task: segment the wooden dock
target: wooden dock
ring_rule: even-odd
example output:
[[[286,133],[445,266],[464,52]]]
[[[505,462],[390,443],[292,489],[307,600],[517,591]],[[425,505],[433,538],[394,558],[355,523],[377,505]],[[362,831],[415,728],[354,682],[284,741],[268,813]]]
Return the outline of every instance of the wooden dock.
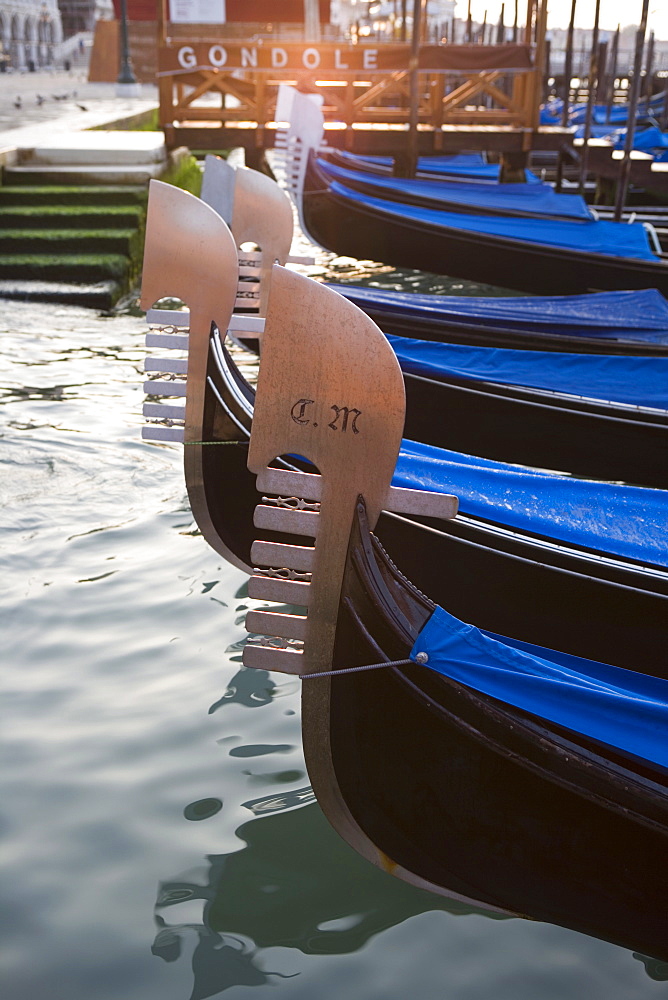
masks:
[[[158,26],[158,78],[160,98],[160,121],[169,147],[184,145],[200,150],[219,150],[241,145],[250,163],[273,145],[276,131],[283,124],[275,119],[278,84],[287,83],[322,97],[328,143],[357,153],[375,153],[395,156],[406,151],[407,132],[419,154],[480,150],[504,154],[520,163],[534,150],[558,150],[570,144],[570,129],[539,126],[539,106],[542,94],[545,53],[546,0],[528,0],[527,28],[520,42],[492,45],[300,42],[258,37],[243,40],[225,35],[225,26],[168,23],[166,0]]]

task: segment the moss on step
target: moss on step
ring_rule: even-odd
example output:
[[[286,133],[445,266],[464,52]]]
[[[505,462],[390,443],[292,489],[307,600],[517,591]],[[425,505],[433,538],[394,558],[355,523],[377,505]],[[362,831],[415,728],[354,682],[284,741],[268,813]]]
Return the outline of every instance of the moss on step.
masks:
[[[53,206],[64,205],[96,206],[117,205],[136,205],[145,206],[148,198],[148,185],[93,185],[89,186],[57,185],[42,185],[38,186],[22,185],[5,185],[0,188],[0,205],[32,205],[45,204]]]
[[[202,179],[202,171],[200,166],[194,156],[190,155],[181,159],[173,166],[169,168],[160,178],[163,182],[168,183],[183,189],[199,197],[201,193]]]
[[[108,229],[112,227],[125,228],[141,227],[144,223],[145,211],[143,205],[82,205],[78,204],[62,205],[41,204],[37,205],[4,205],[0,199],[0,229],[37,228],[53,228],[57,225],[63,228],[79,228]]]
[[[128,258],[123,254],[3,254],[0,258],[0,278],[13,278],[21,280],[54,281],[61,280],[70,282],[75,275],[79,282],[97,282],[107,279],[113,279],[119,282],[125,291],[136,276]]]
[[[109,230],[54,229],[52,230],[19,229],[0,231],[0,254],[43,253],[53,254],[57,253],[74,254],[102,253],[123,254],[130,257],[137,255],[140,249],[141,235],[137,229]]]

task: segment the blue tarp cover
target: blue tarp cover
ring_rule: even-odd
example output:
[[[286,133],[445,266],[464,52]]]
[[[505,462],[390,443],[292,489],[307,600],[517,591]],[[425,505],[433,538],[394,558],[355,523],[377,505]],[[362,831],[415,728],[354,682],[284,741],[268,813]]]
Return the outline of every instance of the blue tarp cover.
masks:
[[[473,346],[416,340],[404,337],[387,336],[405,372],[421,375],[485,381],[508,385],[523,386],[645,407],[668,408],[668,358],[614,356],[516,350]]]
[[[668,681],[663,679],[535,646],[492,634],[463,623],[438,606],[420,633],[410,655],[414,661],[419,653],[427,653],[429,668],[477,691],[606,745],[664,767],[668,766]]]
[[[611,106],[609,115],[607,104],[595,104],[592,110],[592,122],[601,125],[613,126],[626,124],[628,117],[628,104],[615,105]],[[636,122],[646,121],[649,117],[660,114],[663,109],[666,94],[662,93],[654,96],[648,103],[646,100],[639,102],[636,114]],[[563,103],[562,99],[551,99],[540,109],[540,124],[547,125],[560,125],[562,119]],[[568,116],[570,125],[584,124],[586,119],[587,103],[579,103],[571,107]]]
[[[482,155],[478,153],[445,156],[427,156],[418,158],[417,170],[455,178],[459,177],[471,180],[498,182],[500,169],[498,164],[487,163]],[[360,166],[364,162],[375,164],[386,167],[391,167],[393,163],[392,157],[376,156],[358,156],[340,151],[336,151],[344,158],[349,159],[351,163]],[[527,183],[539,182],[539,178],[528,169],[525,173]]]
[[[633,146],[634,149],[648,152],[655,150],[668,149],[668,134],[664,133],[656,126],[652,126],[635,132]],[[614,136],[616,148],[623,149],[626,137],[626,130],[619,130]]]
[[[506,329],[617,339],[639,339],[654,343],[668,343],[668,303],[656,289],[595,293],[586,295],[489,298],[485,297],[447,296],[387,290],[374,287],[341,284],[331,286],[362,308],[413,315],[417,318],[428,316],[460,324]]]
[[[498,216],[468,215],[417,207],[409,204],[393,202],[362,194],[335,181],[329,186],[332,193],[348,201],[356,202],[384,215],[434,226],[487,235],[534,245],[545,245],[580,252],[658,262],[659,260],[650,248],[647,234],[642,223],[627,224],[604,221],[565,221],[554,219],[513,218]]]
[[[404,439],[399,455],[392,485],[406,488],[454,494],[458,497],[461,513],[560,542],[657,566],[668,568],[668,491],[577,479],[467,455]]]
[[[354,186],[358,183],[373,187],[374,192],[380,197],[397,197],[401,200],[414,198],[429,199],[433,202],[442,204],[445,209],[454,204],[470,209],[567,218],[589,221],[594,217],[582,197],[578,195],[557,194],[550,185],[542,183],[492,184],[487,185],[443,180],[407,179],[381,176],[342,168],[321,159],[316,159],[318,167],[327,177]]]

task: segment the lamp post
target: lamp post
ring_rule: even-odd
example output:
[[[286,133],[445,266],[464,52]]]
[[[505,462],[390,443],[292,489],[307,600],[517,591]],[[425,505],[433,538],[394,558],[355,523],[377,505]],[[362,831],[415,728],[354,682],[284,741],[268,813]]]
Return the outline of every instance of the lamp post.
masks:
[[[120,43],[120,48],[121,62],[119,75],[117,81],[118,86],[123,88],[123,92],[127,93],[128,85],[137,88],[138,84],[133,71],[129,52],[128,35],[127,12],[127,4],[126,0],[121,0]]]

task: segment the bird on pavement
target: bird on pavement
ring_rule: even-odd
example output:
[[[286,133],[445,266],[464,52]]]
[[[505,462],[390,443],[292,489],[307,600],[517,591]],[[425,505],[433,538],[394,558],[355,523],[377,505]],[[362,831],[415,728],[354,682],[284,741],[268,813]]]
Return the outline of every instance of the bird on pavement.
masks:
[[[22,108],[22,100],[20,96],[17,96],[16,100],[14,102],[14,107],[18,109]]]

